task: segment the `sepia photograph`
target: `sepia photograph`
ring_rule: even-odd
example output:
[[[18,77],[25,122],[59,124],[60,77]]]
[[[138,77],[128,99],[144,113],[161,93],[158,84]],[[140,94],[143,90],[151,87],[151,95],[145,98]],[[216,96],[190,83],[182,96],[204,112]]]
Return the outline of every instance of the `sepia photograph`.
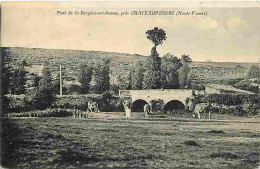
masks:
[[[231,1],[227,2],[215,1],[166,1],[162,2],[156,1],[109,1],[93,2],[0,2],[0,54],[1,62],[0,101],[1,121],[0,168],[7,169],[15,168],[19,169],[52,168],[66,169],[89,168],[137,168],[220,169],[260,169],[260,2]]]

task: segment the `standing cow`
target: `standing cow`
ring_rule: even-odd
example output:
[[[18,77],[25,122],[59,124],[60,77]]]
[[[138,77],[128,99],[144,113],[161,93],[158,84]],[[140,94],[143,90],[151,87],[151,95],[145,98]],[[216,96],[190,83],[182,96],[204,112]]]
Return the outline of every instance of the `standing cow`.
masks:
[[[196,104],[196,105],[193,112],[193,116],[194,118],[197,114],[199,120],[201,117],[201,113],[204,113],[205,115],[205,119],[207,115],[210,120],[211,118],[211,109],[210,111],[211,107],[211,104],[209,103],[199,103],[201,104]]]
[[[149,117],[148,113],[149,115],[151,111],[151,106],[149,104],[145,104],[144,107],[144,115],[145,117]]]
[[[131,117],[131,102],[128,100],[124,100],[123,104],[126,115],[126,119],[130,119]]]
[[[89,101],[88,103],[88,107],[87,111],[92,113],[93,112],[98,112],[99,113],[100,112],[98,107],[98,103],[93,101]]]

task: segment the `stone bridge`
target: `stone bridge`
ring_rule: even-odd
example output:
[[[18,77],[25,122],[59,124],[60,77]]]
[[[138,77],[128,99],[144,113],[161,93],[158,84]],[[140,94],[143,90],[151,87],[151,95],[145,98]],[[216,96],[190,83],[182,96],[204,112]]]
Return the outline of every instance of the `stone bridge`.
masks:
[[[179,105],[180,103],[183,108],[185,105],[186,99],[192,96],[192,90],[184,89],[153,89],[149,90],[120,90],[119,92],[119,96],[122,97],[127,97],[131,98],[132,102],[132,105],[137,104],[135,103],[142,101],[143,103],[141,104],[145,104],[147,103],[151,104],[152,100],[159,100],[159,99],[163,101],[163,105],[165,106],[168,104]],[[174,103],[178,103],[178,104],[176,104]]]

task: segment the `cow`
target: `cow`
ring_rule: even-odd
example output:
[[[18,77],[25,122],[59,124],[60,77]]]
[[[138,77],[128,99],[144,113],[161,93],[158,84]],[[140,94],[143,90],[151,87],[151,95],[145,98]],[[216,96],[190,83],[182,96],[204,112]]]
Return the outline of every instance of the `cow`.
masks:
[[[151,111],[151,106],[149,104],[145,104],[144,107],[144,115],[145,117],[149,117],[148,113],[149,115]]]
[[[189,112],[193,112],[195,107],[195,99],[196,98],[192,97],[190,99],[189,97],[188,106],[188,110]]]
[[[124,100],[123,104],[125,112],[126,112],[126,119],[130,119],[131,117],[131,102],[128,100]]]
[[[193,117],[195,118],[197,114],[199,120],[201,118],[200,114],[201,116],[201,113],[204,113],[205,115],[205,119],[208,114],[208,117],[210,120],[211,116],[211,112],[210,107],[211,109],[211,104],[209,103],[199,103],[201,104],[197,104],[194,109],[193,113]]]
[[[88,107],[87,111],[93,113],[91,112],[95,112],[99,113],[100,112],[98,107],[98,103],[93,101],[89,101],[88,103]]]
[[[89,114],[87,113],[85,113],[77,109],[76,108],[73,112],[73,117],[78,118],[88,118],[89,116]]]

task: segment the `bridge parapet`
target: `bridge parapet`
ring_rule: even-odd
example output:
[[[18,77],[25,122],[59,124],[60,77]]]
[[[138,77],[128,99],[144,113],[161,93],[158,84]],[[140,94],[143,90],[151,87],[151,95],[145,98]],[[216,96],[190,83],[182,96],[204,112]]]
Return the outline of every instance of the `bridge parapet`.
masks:
[[[122,97],[127,97],[125,96],[131,97],[131,98],[133,102],[140,99],[144,100],[148,103],[152,101],[152,100],[156,100],[160,99],[164,101],[164,103],[166,103],[172,100],[178,100],[185,104],[185,100],[190,97],[192,96],[192,90],[184,89],[153,89],[149,90],[121,90],[119,91],[119,95]]]

